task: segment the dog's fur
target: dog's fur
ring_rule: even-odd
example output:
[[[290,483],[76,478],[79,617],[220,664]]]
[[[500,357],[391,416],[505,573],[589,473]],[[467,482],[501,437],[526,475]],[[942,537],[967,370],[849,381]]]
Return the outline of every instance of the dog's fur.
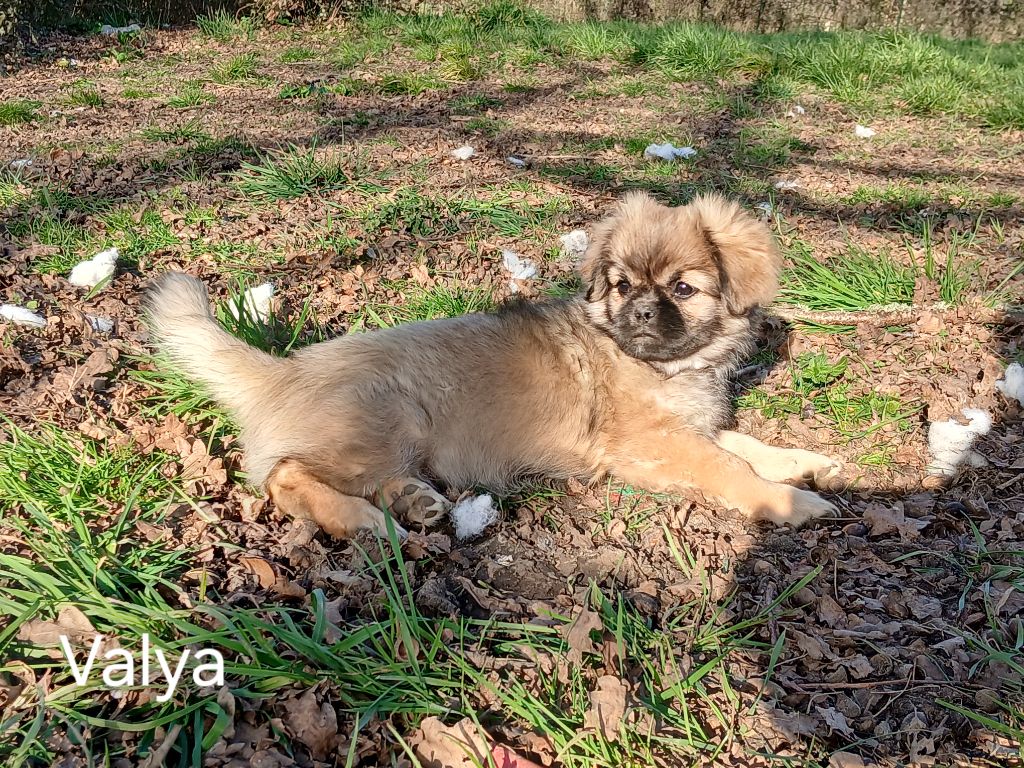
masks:
[[[388,506],[412,492],[436,506],[445,502],[427,483],[459,488],[478,485],[500,491],[533,476],[595,478],[608,473],[654,492],[690,487],[754,517],[795,524],[836,510],[818,495],[780,483],[834,471],[834,461],[806,451],[772,448],[744,435],[723,431],[730,417],[727,378],[751,346],[753,311],[775,295],[780,260],[769,230],[734,203],[703,196],[685,207],[669,208],[637,193],[599,224],[581,269],[586,293],[570,299],[512,305],[493,313],[468,315],[342,337],[299,350],[287,358],[273,358],[222,331],[210,312],[207,292],[199,281],[181,274],[168,274],[157,283],[149,299],[150,323],[160,347],[238,418],[251,479],[266,486],[284,512],[313,519],[332,534],[345,537],[359,527],[384,528],[383,512],[369,500]]]

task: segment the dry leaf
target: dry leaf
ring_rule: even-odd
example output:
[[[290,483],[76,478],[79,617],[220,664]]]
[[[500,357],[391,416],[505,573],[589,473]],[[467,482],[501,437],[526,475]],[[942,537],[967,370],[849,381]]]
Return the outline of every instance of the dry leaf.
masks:
[[[266,559],[259,557],[241,557],[240,561],[243,566],[256,576],[261,588],[269,589],[275,586],[278,580],[278,577],[272,565]]]
[[[614,742],[618,738],[620,725],[626,710],[626,698],[628,690],[619,678],[607,674],[597,679],[597,688],[589,694],[591,708],[585,713],[584,722],[585,727],[600,731],[607,741]]]
[[[591,610],[587,606],[583,606],[572,622],[562,629],[569,647],[567,659],[570,663],[581,664],[585,653],[597,654],[597,649],[590,635],[591,631],[601,631],[603,627],[599,614]]]
[[[425,768],[473,768],[480,765],[487,765],[487,756],[490,752],[489,741],[469,718],[465,718],[453,726],[446,726],[438,717],[428,717],[422,721],[418,730],[411,738],[410,742]]]
[[[307,747],[314,759],[323,760],[336,748],[338,742],[337,715],[332,705],[326,701],[319,705],[313,688],[298,698],[289,700],[285,703],[286,715],[284,721],[294,738]]]

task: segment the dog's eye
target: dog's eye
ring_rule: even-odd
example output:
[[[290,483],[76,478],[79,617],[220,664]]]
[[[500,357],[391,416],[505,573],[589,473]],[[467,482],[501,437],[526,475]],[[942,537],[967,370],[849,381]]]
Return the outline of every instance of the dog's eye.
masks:
[[[690,285],[684,282],[679,282],[675,285],[674,292],[677,297],[684,298],[688,298],[695,294],[697,289]]]
[[[631,286],[627,280],[623,279],[618,281],[616,287],[620,294],[624,296],[630,292]]]

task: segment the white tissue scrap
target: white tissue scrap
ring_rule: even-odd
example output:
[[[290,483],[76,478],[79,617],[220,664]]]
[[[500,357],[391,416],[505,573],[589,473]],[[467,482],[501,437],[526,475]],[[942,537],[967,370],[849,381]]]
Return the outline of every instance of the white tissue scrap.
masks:
[[[113,329],[113,321],[110,319],[102,317],[90,315],[86,315],[86,319],[93,331],[105,334],[110,333]]]
[[[272,299],[274,294],[274,285],[270,281],[246,290],[240,301],[230,301],[227,306],[229,311],[235,318],[239,320],[239,303],[244,308],[247,315],[252,319],[257,319],[264,323],[269,320]]]
[[[661,144],[650,144],[644,151],[644,159],[659,159],[668,162],[674,162],[679,159],[687,159],[696,156],[697,150],[692,147],[675,147],[671,142]]]
[[[452,156],[459,160],[467,160],[473,157],[476,153],[474,148],[469,145],[464,145],[452,151]]]
[[[876,135],[876,131],[872,128],[857,124],[854,130],[855,135],[860,138],[870,138]]]
[[[799,116],[804,115],[806,111],[805,108],[798,104],[796,104],[786,113],[786,117],[793,118]]]
[[[21,171],[33,165],[33,160],[27,158],[23,159],[17,159],[9,163],[9,167],[16,171]]]
[[[1018,401],[1021,406],[1024,406],[1024,367],[1019,363],[1013,363],[1007,367],[1002,379],[998,380],[995,384],[996,388],[1008,399],[1012,398]]]
[[[114,27],[110,25],[103,25],[100,30],[100,34],[106,36],[115,36],[124,33],[134,33],[141,32],[141,27],[137,24],[130,24],[132,25],[118,27]]]
[[[533,278],[537,275],[537,267],[533,262],[517,253],[507,249],[502,250],[503,267],[508,271],[514,280],[525,280]]]
[[[581,228],[560,236],[562,247],[561,252],[564,257],[578,258],[583,256],[588,248],[590,241],[588,234]]]
[[[773,216],[775,212],[773,205],[770,201],[764,201],[755,205],[755,209],[760,210],[767,219]]]
[[[73,268],[69,277],[69,281],[72,285],[90,288],[111,277],[114,273],[119,255],[117,247],[113,247],[97,254],[90,259],[79,263]]]
[[[520,168],[527,168],[527,161],[522,158],[514,156],[510,156],[506,158],[507,162],[515,167]]]
[[[490,495],[485,494],[480,496],[468,496],[459,500],[451,511],[450,515],[454,525],[456,537],[460,540],[465,540],[478,536],[488,527],[498,520],[499,514]]]
[[[774,188],[778,190],[791,190],[796,189],[800,187],[800,183],[796,181],[792,180],[780,180],[774,184]]]
[[[972,449],[973,442],[977,437],[987,434],[992,426],[992,418],[985,410],[971,408],[965,408],[961,411],[969,424],[963,425],[952,419],[945,421],[930,423],[928,434],[928,445],[932,460],[928,468],[928,474],[953,476],[960,465],[966,462],[975,467],[983,467],[988,463],[984,457]]]
[[[11,304],[2,304],[0,307],[0,319],[18,324],[34,327],[46,327],[46,321],[42,316],[24,307]]]

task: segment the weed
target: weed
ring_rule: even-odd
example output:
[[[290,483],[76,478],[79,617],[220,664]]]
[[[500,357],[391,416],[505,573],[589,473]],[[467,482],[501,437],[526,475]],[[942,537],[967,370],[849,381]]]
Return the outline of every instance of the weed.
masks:
[[[443,83],[431,76],[419,73],[401,73],[386,76],[377,83],[377,90],[383,95],[417,95],[428,90],[439,89],[444,87]]]
[[[791,265],[783,271],[779,300],[784,303],[794,304],[817,310],[862,310],[876,305],[911,304],[914,296],[915,268],[900,265],[888,252],[871,253],[851,244],[843,255],[829,258],[823,262],[816,260],[807,245],[794,240],[789,255]]]
[[[349,177],[340,161],[336,158],[322,159],[317,157],[315,147],[303,148],[292,145],[287,149],[263,155],[259,164],[241,163],[240,171],[236,178],[236,186],[242,193],[259,201],[270,201],[294,198],[313,193],[341,189],[349,183]]]
[[[32,122],[39,119],[38,112],[42,106],[41,102],[23,99],[17,99],[0,102],[0,126],[12,126]]]
[[[310,61],[316,59],[318,55],[316,51],[310,48],[301,45],[291,47],[285,50],[279,57],[280,63],[297,63]]]
[[[637,44],[632,57],[634,61],[661,71],[673,78],[683,80],[699,80],[725,76],[735,73],[755,71],[759,66],[760,58],[756,49],[752,43],[739,35],[715,27],[692,24],[679,24],[663,28],[640,39]]]
[[[71,85],[67,99],[67,104],[75,106],[82,106],[94,108],[98,108],[103,106],[104,100],[95,84],[85,80],[79,80]]]
[[[210,73],[210,79],[219,84],[228,84],[250,79],[255,75],[258,61],[256,54],[252,53],[247,53],[234,56],[224,63],[213,68]]]
[[[167,100],[167,106],[177,109],[186,109],[196,107],[214,101],[214,97],[205,93],[203,85],[200,81],[193,80],[184,82],[176,95]]]
[[[474,312],[488,311],[495,305],[491,291],[482,288],[471,289],[458,284],[450,285],[441,284],[429,289],[409,285],[399,287],[405,300],[399,307],[370,302],[366,302],[352,325],[353,330],[363,330],[371,328],[387,328],[404,323],[424,321],[450,317],[456,317]]]
[[[449,101],[449,107],[453,114],[466,115],[470,115],[485,111],[489,109],[501,106],[501,101],[485,95],[475,94],[458,97]]]
[[[183,124],[170,128],[155,126],[149,126],[141,131],[142,137],[149,141],[160,141],[173,143],[202,142],[213,140],[211,136],[200,129],[198,120],[191,120]]]
[[[248,17],[237,18],[225,10],[221,9],[210,15],[200,15],[196,20],[196,25],[201,34],[223,43],[229,42],[237,38],[251,39],[255,32],[255,25],[252,19]]]

